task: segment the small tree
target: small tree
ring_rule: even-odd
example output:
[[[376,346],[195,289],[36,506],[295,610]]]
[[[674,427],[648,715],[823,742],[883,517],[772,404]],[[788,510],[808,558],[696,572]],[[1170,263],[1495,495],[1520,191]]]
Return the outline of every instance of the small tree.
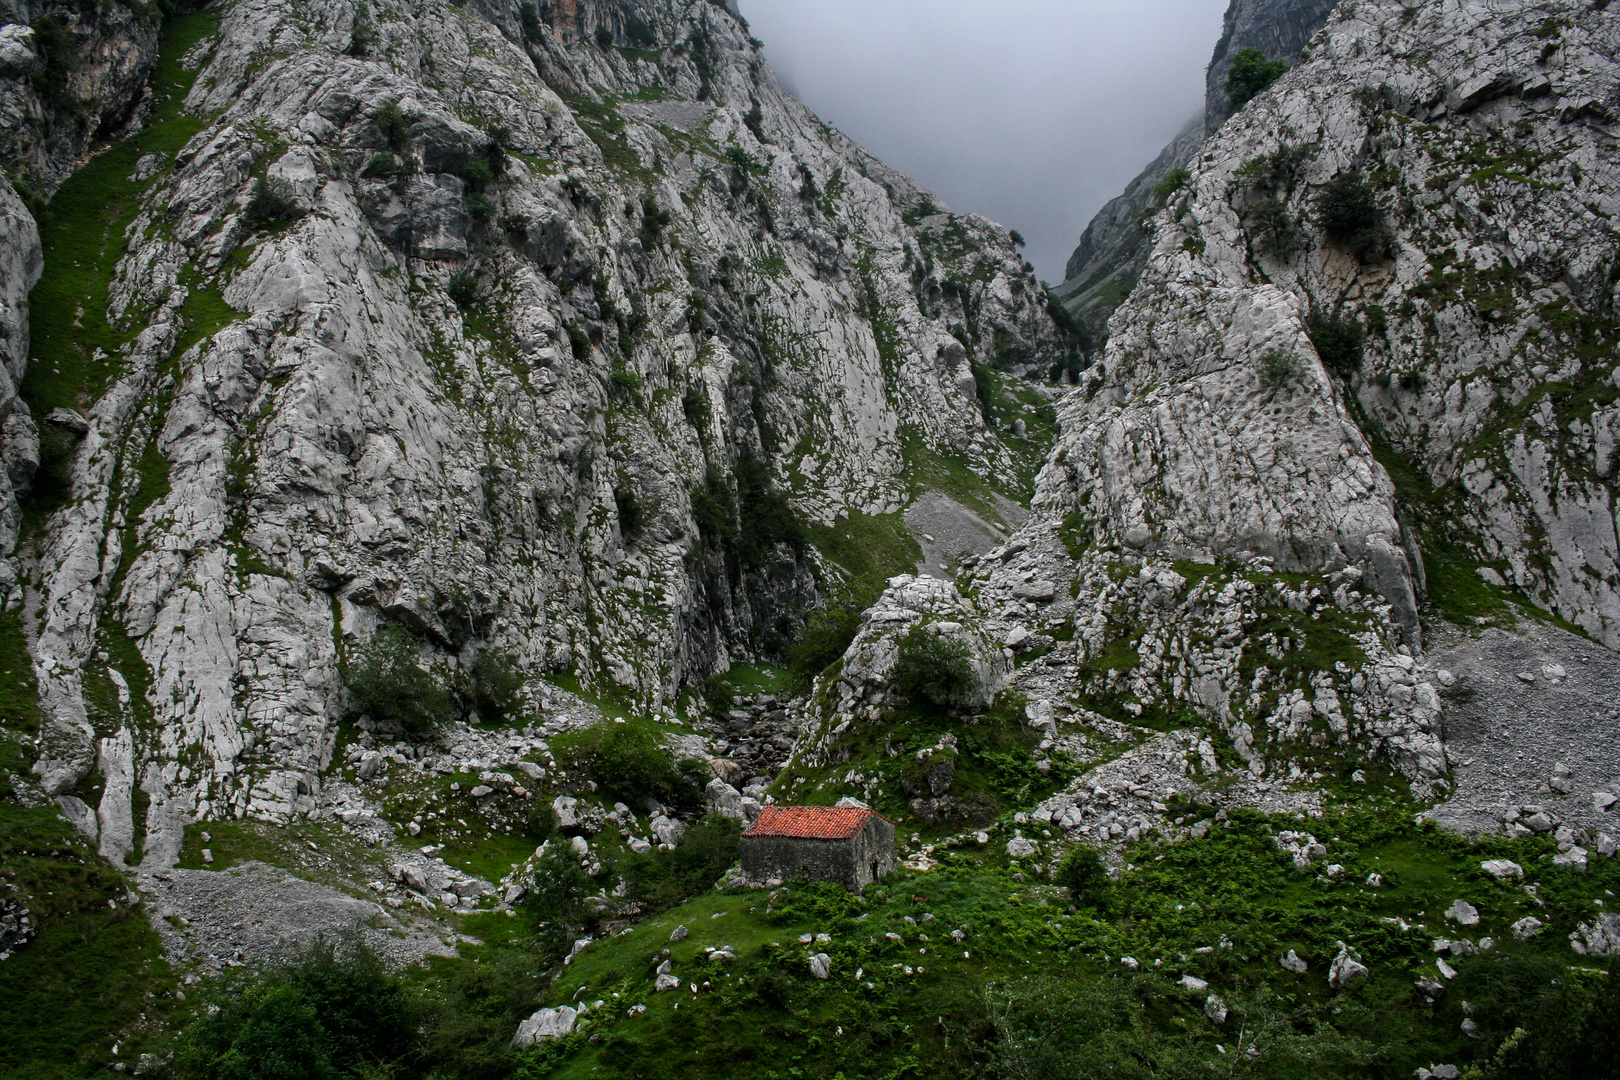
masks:
[[[369,714],[374,720],[397,725],[410,737],[425,737],[451,720],[453,709],[450,696],[439,678],[421,666],[419,646],[400,627],[389,625],[377,631],[347,670],[347,683],[352,711],[357,714]]]
[[[298,206],[293,187],[283,176],[256,179],[249,201],[243,211],[249,220],[261,225],[292,220],[298,216]]]
[[[1341,377],[1348,378],[1359,370],[1363,361],[1365,333],[1359,321],[1352,316],[1313,308],[1305,320],[1307,334],[1325,365]]]
[[[483,649],[470,666],[468,691],[473,707],[483,720],[496,721],[508,718],[517,706],[524,679],[508,653],[498,649]]]
[[[1073,902],[1096,904],[1103,896],[1109,883],[1107,873],[1098,851],[1091,846],[1079,845],[1070,850],[1060,863],[1055,875],[1058,883],[1068,889]]]
[[[975,688],[975,678],[969,651],[961,641],[937,634],[923,623],[912,627],[900,643],[894,673],[894,687],[902,697],[915,704],[927,702],[943,708],[953,708],[966,704]]]
[[[1266,388],[1274,392],[1293,382],[1301,370],[1298,358],[1292,354],[1273,349],[1260,360],[1260,383]]]
[[[1226,87],[1233,112],[1241,109],[1248,101],[1271,85],[1289,69],[1283,61],[1269,61],[1264,52],[1255,48],[1246,48],[1236,53],[1226,81]]]
[[[1393,252],[1393,237],[1388,227],[1386,215],[1373,185],[1358,170],[1350,170],[1337,176],[1325,186],[1316,199],[1317,220],[1326,235],[1363,263],[1389,257]]]

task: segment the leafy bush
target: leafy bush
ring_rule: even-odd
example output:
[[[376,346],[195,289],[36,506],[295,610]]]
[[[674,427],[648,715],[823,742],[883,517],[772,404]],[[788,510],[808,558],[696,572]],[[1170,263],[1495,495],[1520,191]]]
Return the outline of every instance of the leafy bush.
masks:
[[[320,942],[295,962],[265,972],[226,979],[206,1011],[182,1034],[174,1061],[174,1073],[182,1080],[322,1080],[352,1075],[352,1070],[381,1061],[398,1061],[411,1049],[416,1013],[399,980],[386,972],[376,954],[357,944],[341,950]]]
[[[378,107],[374,115],[374,121],[386,147],[396,155],[406,155],[410,148],[410,125],[402,110],[397,103],[389,102]]]
[[[678,769],[655,732],[644,725],[628,724],[611,724],[594,749],[583,755],[592,777],[607,794],[631,804],[642,804],[649,797],[668,803],[690,802],[697,797],[697,788],[690,773]]]
[[[1256,249],[1263,255],[1283,259],[1287,259],[1307,245],[1307,238],[1304,230],[1280,200],[1267,197],[1249,207],[1246,214],[1251,235],[1257,240]]]
[[[1307,333],[1323,362],[1330,369],[1346,379],[1360,370],[1364,353],[1363,346],[1365,334],[1361,325],[1354,317],[1313,308],[1306,317],[1305,324]]]
[[[642,218],[639,236],[644,250],[650,250],[657,246],[672,219],[671,213],[661,207],[651,195],[643,195],[641,204]]]
[[[589,898],[596,890],[596,885],[580,866],[570,846],[553,846],[535,860],[522,904],[526,911],[542,925],[564,933],[585,924],[591,910]]]
[[[1170,169],[1161,180],[1154,186],[1153,193],[1156,203],[1162,207],[1175,193],[1186,185],[1191,177],[1190,171],[1182,166]]]
[[[1375,189],[1359,171],[1351,170],[1336,177],[1325,186],[1316,199],[1317,220],[1326,235],[1363,263],[1389,257],[1393,252],[1393,237]]]
[[[785,494],[774,486],[767,463],[746,453],[736,464],[736,471],[739,521],[738,556],[745,567],[759,568],[778,545],[785,544],[791,547],[796,555],[802,555],[806,542],[806,535]]]
[[[556,934],[536,939],[531,946],[536,952],[501,949],[480,958],[478,962],[457,964],[447,978],[430,982],[426,996],[417,1069],[378,1067],[369,1072],[357,1072],[355,1080],[402,1080],[406,1077],[422,1076],[442,1080],[502,1080],[512,1076],[516,1054],[509,1048],[512,1035],[520,1021],[532,1013],[545,991],[547,969],[560,961],[566,947],[565,938]]]
[[[378,41],[376,30],[370,18],[369,7],[362,1],[356,5],[351,28],[351,39],[346,51],[347,55],[359,58],[367,56]]]
[[[1260,361],[1260,381],[1262,386],[1273,391],[1277,390],[1293,382],[1300,372],[1301,368],[1298,358],[1292,354],[1275,350],[1266,354]]]
[[[469,271],[462,271],[452,275],[447,284],[447,295],[458,308],[465,310],[472,308],[477,303],[478,291],[476,275]]]
[[[1304,144],[1283,144],[1274,152],[1251,159],[1235,170],[1233,175],[1241,180],[1252,190],[1290,195],[1303,176],[1305,165],[1316,156],[1319,148],[1316,143]]]
[[[628,859],[622,871],[630,888],[630,894],[651,911],[664,910],[712,887],[715,881],[739,860],[741,824],[734,819],[711,813],[688,829],[673,851],[657,850]]]
[[[485,721],[497,721],[509,718],[518,703],[524,679],[516,667],[510,654],[498,649],[485,649],[480,651],[470,666],[468,682],[468,696],[475,711]]]
[[[807,682],[841,659],[859,631],[863,611],[850,600],[842,600],[812,613],[798,639],[788,650],[787,659],[790,669]]]
[[[1060,864],[1055,875],[1057,882],[1069,890],[1071,898],[1076,903],[1097,904],[1105,894],[1109,880],[1100,856],[1096,849],[1085,845],[1077,845],[1069,851]]]
[[[702,434],[707,428],[713,413],[705,387],[698,383],[693,383],[687,389],[682,399],[683,413],[688,423]]]
[[[531,46],[537,45],[542,39],[542,25],[532,2],[523,2],[518,5],[522,37],[525,44]]]
[[[368,714],[376,721],[397,726],[410,736],[423,737],[451,721],[453,711],[451,698],[438,677],[421,667],[419,646],[399,627],[390,625],[380,628],[348,667],[346,675],[351,711],[357,714]]]
[[[622,483],[615,487],[613,493],[617,514],[620,536],[627,541],[632,540],[639,536],[645,526],[645,511],[632,486],[628,483]]]
[[[1241,109],[1248,101],[1271,85],[1288,70],[1287,64],[1281,61],[1269,61],[1263,51],[1255,48],[1246,48],[1236,54],[1226,80],[1226,88],[1233,111]]]
[[[538,799],[531,804],[525,817],[524,828],[526,837],[541,843],[555,835],[558,825],[557,816],[551,805],[544,801]]]
[[[292,184],[282,176],[256,179],[249,201],[244,208],[244,214],[249,220],[261,225],[292,220],[298,216],[298,205]]]
[[[1477,1027],[1474,1033],[1488,1050],[1472,1075],[1481,1080],[1566,1080],[1602,1076],[1620,1076],[1620,1030],[1613,1021],[1620,1016],[1620,970],[1612,960],[1606,972],[1575,973],[1553,958],[1531,954],[1487,953],[1468,958],[1461,968],[1456,993],[1467,993]]]
[[[894,674],[896,691],[908,701],[917,704],[927,702],[943,708],[953,708],[966,703],[976,684],[969,651],[959,640],[934,633],[924,624],[914,625],[900,643]]]

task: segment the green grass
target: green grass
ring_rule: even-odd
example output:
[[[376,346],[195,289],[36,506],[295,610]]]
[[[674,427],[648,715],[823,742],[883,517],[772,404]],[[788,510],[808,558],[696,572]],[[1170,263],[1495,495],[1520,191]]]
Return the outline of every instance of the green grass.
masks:
[[[1548,841],[1473,842],[1411,820],[1411,803],[1361,790],[1359,804],[1310,823],[1242,811],[1203,839],[1162,847],[1139,845],[1126,854],[1131,867],[1117,883],[1075,908],[1062,888],[1018,880],[995,850],[948,854],[945,866],[923,875],[901,871],[859,898],[827,886],[706,894],[583,951],[552,986],[547,1003],[603,1002],[582,1031],[547,1050],[553,1077],[993,1076],[998,1029],[986,1006],[1036,974],[1063,1000],[1078,999],[1121,978],[1118,956],[1134,956],[1143,968],[1127,982],[1164,1040],[1174,1039],[1210,1065],[1231,1063],[1214,1044],[1232,1044],[1249,1016],[1280,1016],[1298,1035],[1331,1038],[1354,1059],[1326,1075],[1353,1077],[1401,1076],[1437,1061],[1467,1062],[1487,1047],[1463,1036],[1460,992],[1430,1007],[1411,991],[1416,976],[1435,973],[1431,938],[1492,935],[1499,944],[1490,959],[1571,967],[1566,935],[1620,879],[1613,861],[1585,876],[1552,868]],[[1272,841],[1275,831],[1307,827],[1345,870],[1329,879],[1319,865],[1302,871]],[[1184,973],[1196,974],[1241,1011],[1237,1023],[1218,1029],[1202,1016],[1202,998],[1171,984]],[[1334,993],[1326,973],[1341,940],[1352,944],[1373,971],[1365,985]],[[1500,855],[1519,860],[1539,886],[1538,898],[1488,878],[1479,861]],[[1479,906],[1482,924],[1465,932],[1440,914],[1458,896]],[[1314,1074],[1275,1053],[1244,1075],[1300,1077]],[[1507,926],[1530,911],[1551,924],[1539,939],[1516,943]],[[683,984],[678,992],[653,993],[654,969],[666,957]],[[1456,960],[1467,988],[1489,981],[1482,960]],[[828,981],[810,978],[807,955],[818,950],[833,958]],[[1276,958],[1292,947],[1311,965],[1303,976],[1280,969]],[[710,961],[703,949],[731,945],[737,960]],[[827,933],[831,943],[799,944],[802,933]],[[1186,804],[1189,822],[1212,811]],[[690,936],[670,943],[671,930],[684,924]],[[958,926],[968,933],[959,945],[948,934]],[[1366,884],[1373,871],[1384,875],[1381,888]]]
[[[905,525],[902,514],[868,515],[852,509],[846,517],[826,526],[810,523],[805,526],[810,542],[823,557],[844,572],[849,589],[864,599],[863,608],[877,598],[889,577],[913,573],[922,558],[922,550]]]
[[[8,797],[10,775],[26,772],[32,760],[30,740],[40,721],[36,688],[17,612],[0,613],[0,790],[0,892],[24,900],[40,933],[0,967],[0,1079],[53,1080],[104,1075],[114,1042],[122,1042],[122,1059],[131,1061],[173,1005],[163,994],[173,986],[173,976],[161,957],[158,940],[141,908],[126,904],[126,884],[60,816],[53,801],[35,809]]]

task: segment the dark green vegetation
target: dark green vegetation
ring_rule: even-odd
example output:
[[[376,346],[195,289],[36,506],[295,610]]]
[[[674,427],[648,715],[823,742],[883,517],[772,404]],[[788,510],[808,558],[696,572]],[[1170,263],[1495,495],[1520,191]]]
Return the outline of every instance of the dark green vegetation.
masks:
[[[1248,101],[1271,85],[1288,70],[1288,65],[1280,60],[1268,60],[1264,51],[1254,48],[1247,48],[1238,52],[1235,56],[1225,84],[1231,107],[1235,111],[1242,108]]]
[[[167,163],[201,127],[203,122],[180,111],[196,72],[181,69],[180,59],[190,47],[215,32],[219,18],[216,12],[200,12],[175,18],[165,27],[160,54],[151,82],[152,98],[150,119],[139,133],[95,156],[60,186],[39,223],[45,270],[30,298],[31,359],[21,392],[36,417],[58,407],[82,409],[117,377],[121,344],[146,324],[145,311],[130,311],[114,326],[107,318],[107,300],[112,271],[127,248],[126,231],[136,215],[140,194],[152,182],[128,180],[141,156],[154,153]]]
[[[0,898],[22,900],[40,933],[0,966],[0,1079],[53,1080],[104,1075],[115,1042],[128,1061],[144,1046],[175,1005],[171,995],[175,983],[143,908],[129,903],[125,879],[102,860],[60,815],[54,802],[26,806],[15,796],[12,777],[25,777],[33,758],[31,741],[40,721],[33,675],[17,613],[0,613]]]
[[[1305,324],[1308,335],[1325,366],[1336,375],[1347,379],[1355,375],[1361,368],[1365,333],[1359,321],[1352,316],[1339,311],[1328,311],[1314,307],[1306,317]]]
[[[1378,191],[1362,173],[1352,170],[1337,175],[1317,194],[1315,206],[1317,221],[1327,237],[1363,263],[1390,257],[1394,251],[1394,239]]]
[[[943,708],[951,708],[965,704],[974,687],[974,676],[967,647],[958,640],[935,633],[926,626],[918,623],[900,642],[895,668],[894,686],[897,692],[908,701],[916,705],[929,704]]]
[[[351,714],[368,716],[384,730],[400,733],[411,738],[426,738],[459,716],[483,724],[514,720],[523,680],[509,655],[494,649],[481,650],[473,662],[448,675],[428,664],[423,643],[400,625],[390,624],[382,627],[343,666]]]

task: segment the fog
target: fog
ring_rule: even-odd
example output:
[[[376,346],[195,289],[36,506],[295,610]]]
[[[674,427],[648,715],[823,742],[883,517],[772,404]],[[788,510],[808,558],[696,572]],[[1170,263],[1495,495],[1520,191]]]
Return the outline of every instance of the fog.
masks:
[[[1063,266],[1092,214],[1120,191],[1202,107],[1204,69],[1219,36],[1225,0],[743,0],[740,6],[780,80],[819,116],[922,185],[958,213],[976,212],[1022,233],[1039,276],[1055,284],[1063,280]]]

